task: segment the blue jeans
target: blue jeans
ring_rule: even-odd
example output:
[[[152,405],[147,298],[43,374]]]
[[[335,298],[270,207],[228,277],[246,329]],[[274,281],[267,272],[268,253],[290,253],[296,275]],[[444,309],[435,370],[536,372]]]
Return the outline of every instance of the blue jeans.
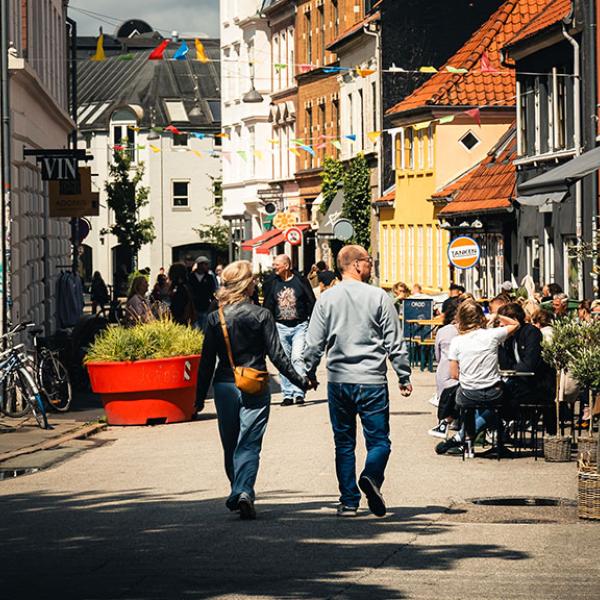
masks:
[[[391,443],[389,435],[389,397],[387,384],[350,384],[328,383],[329,409],[335,444],[336,470],[339,486],[341,503],[350,507],[358,507],[361,496],[356,480],[356,461],[355,457],[356,435],[356,416],[360,415],[367,451],[365,466],[361,474],[372,479],[377,486],[382,486],[384,479],[384,473],[391,450]]]
[[[290,359],[295,370],[303,377],[306,373],[304,358],[304,354],[306,343],[306,335],[308,327],[307,321],[293,327],[289,327],[280,323],[276,324],[282,346],[284,350]],[[284,375],[280,374],[281,386],[284,398],[305,398],[305,392],[291,383]]]
[[[197,311],[197,318],[193,325],[194,328],[204,332],[206,326],[208,315],[208,311],[204,312]]]
[[[224,452],[225,470],[231,484],[231,492],[226,505],[232,509],[236,509],[239,496],[244,491],[254,500],[255,496],[254,487],[258,471],[262,441],[267,425],[270,409],[270,392],[255,396],[243,394],[232,382],[214,383],[214,399],[217,413],[219,432]]]

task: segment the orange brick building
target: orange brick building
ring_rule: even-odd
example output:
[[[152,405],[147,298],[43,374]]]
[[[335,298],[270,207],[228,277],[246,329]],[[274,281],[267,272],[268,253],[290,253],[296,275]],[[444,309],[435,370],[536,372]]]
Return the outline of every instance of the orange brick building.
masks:
[[[364,0],[298,0],[296,18],[296,68],[298,89],[297,96],[297,121],[296,134],[298,139],[314,148],[315,156],[301,149],[297,158],[296,180],[299,186],[300,201],[303,211],[303,220],[309,220],[311,204],[321,191],[321,168],[326,155],[337,157],[338,151],[331,142],[339,136],[340,125],[339,90],[338,73],[327,72],[327,67],[338,65],[337,56],[326,49],[340,34],[364,18]]]

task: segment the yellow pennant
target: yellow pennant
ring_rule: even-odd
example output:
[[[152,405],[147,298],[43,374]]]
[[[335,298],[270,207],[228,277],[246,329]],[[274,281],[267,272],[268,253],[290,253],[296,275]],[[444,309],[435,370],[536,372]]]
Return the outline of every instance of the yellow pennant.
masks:
[[[371,69],[366,69],[358,68],[358,67],[355,69],[357,74],[362,77],[367,77],[372,74],[376,72],[375,70]]]
[[[289,148],[289,151],[294,154],[298,157],[301,157],[301,152],[296,148]]]
[[[196,56],[197,60],[198,60],[203,63],[205,63],[209,62],[209,59],[206,54],[205,49],[200,39],[196,38],[195,40]]]
[[[135,126],[128,126],[128,129],[133,130],[135,132],[139,132],[140,130],[140,128]]]
[[[419,72],[424,73],[437,73],[438,71],[435,67],[431,66],[422,66],[419,68]]]
[[[225,133],[218,133],[213,136],[216,138],[230,139],[230,138],[229,134]]]
[[[150,148],[154,153],[159,153],[161,149],[152,144],[149,144]]]
[[[201,151],[196,150],[192,150],[193,154],[195,154],[197,157],[202,158],[203,156]]]
[[[427,121],[425,122],[421,122],[413,125],[413,128],[417,131],[425,129],[431,124],[431,121]]]
[[[275,145],[279,144],[279,141],[276,139],[269,139],[268,142],[273,145]]]
[[[372,143],[375,143],[382,134],[382,131],[371,131],[373,132],[368,132],[367,135],[369,139]]]
[[[264,155],[262,151],[260,150],[255,150],[254,152],[254,156],[260,160],[262,160],[264,159]]]
[[[90,61],[104,61],[106,58],[103,46],[104,37],[102,33],[98,36],[97,42],[96,53],[91,57]]]

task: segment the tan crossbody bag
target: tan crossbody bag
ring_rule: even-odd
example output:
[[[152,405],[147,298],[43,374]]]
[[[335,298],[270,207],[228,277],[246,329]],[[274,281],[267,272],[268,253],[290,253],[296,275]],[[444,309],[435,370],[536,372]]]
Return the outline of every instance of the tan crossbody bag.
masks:
[[[219,307],[219,318],[222,329],[230,364],[234,374],[235,385],[241,391],[250,395],[256,395],[261,393],[266,390],[269,384],[269,375],[267,371],[263,371],[248,367],[236,367],[234,363],[233,358],[230,340],[222,307]]]

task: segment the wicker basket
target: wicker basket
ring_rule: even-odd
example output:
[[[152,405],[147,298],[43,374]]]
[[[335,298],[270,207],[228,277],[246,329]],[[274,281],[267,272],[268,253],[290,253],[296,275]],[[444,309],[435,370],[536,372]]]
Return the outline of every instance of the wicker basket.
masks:
[[[579,461],[578,484],[578,499],[577,501],[579,518],[586,519],[600,520],[600,474],[584,459]]]
[[[570,436],[563,437],[553,436],[546,436],[544,439],[544,457],[547,462],[571,462],[571,457],[572,441]]]
[[[587,462],[592,465],[597,465],[598,440],[596,438],[589,436],[586,437],[579,437],[577,440],[578,452],[578,456],[581,460],[584,456],[586,461]]]

